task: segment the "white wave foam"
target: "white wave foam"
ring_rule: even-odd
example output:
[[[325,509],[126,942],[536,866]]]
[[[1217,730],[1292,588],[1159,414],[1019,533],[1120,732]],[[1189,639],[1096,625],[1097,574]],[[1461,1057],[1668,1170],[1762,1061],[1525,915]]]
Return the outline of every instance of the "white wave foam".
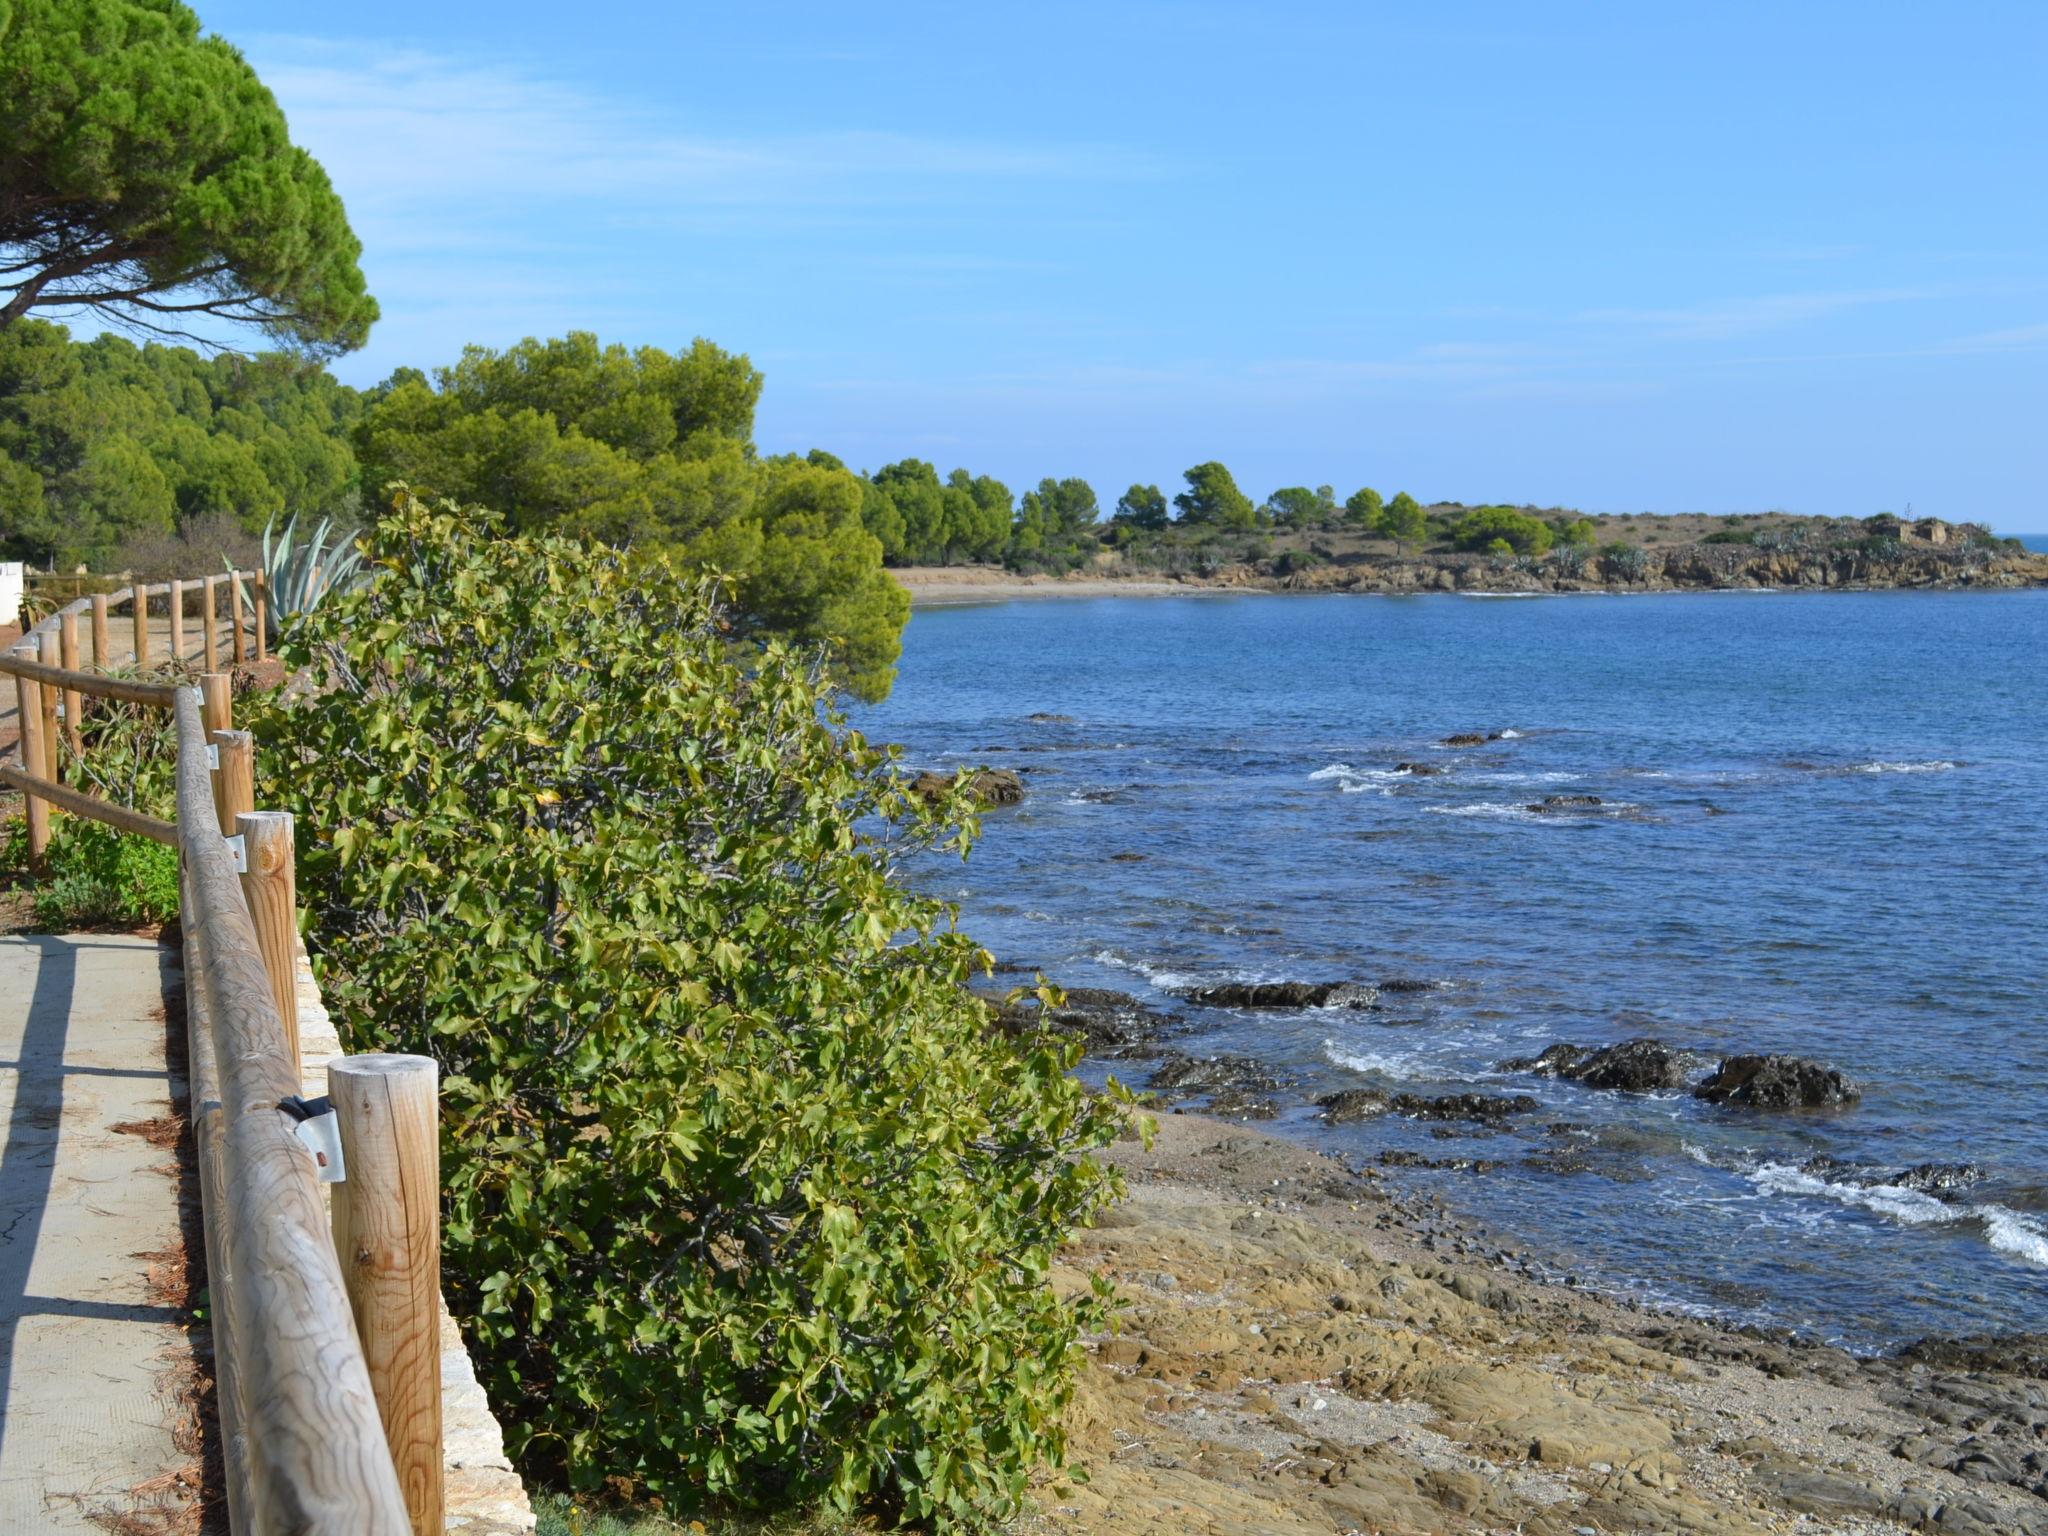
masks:
[[[1398,1079],[1411,1076],[1418,1059],[1411,1055],[1351,1051],[1344,1048],[1335,1040],[1326,1038],[1322,1043],[1322,1050],[1326,1059],[1336,1066],[1359,1073],[1377,1074]]]
[[[1995,1249],[2013,1254],[2034,1265],[2048,1267],[2048,1231],[2036,1220],[1999,1205],[1987,1204],[1972,1208],[1984,1222],[1987,1242]]]
[[[1822,1199],[1867,1210],[1907,1226],[1931,1226],[1974,1222],[1980,1225],[1988,1246],[2039,1266],[2048,1267],[2048,1229],[2037,1219],[1997,1204],[1949,1204],[1925,1192],[1896,1185],[1839,1183],[1825,1180],[1788,1164],[1764,1163],[1746,1175],[1760,1191]],[[1689,1144],[1684,1149],[1703,1162],[1712,1162]]]
[[[1534,821],[1540,819],[1522,803],[1494,802],[1479,802],[1471,804],[1452,806],[1430,806],[1424,808],[1427,813],[1463,817],[1488,817]]]
[[[1949,760],[1903,761],[1884,761],[1880,760],[1853,766],[1849,771],[1868,774],[1891,773],[1924,773],[1950,771],[1960,767],[1959,763]]]
[[[1163,991],[1180,991],[1203,985],[1209,979],[1197,974],[1179,971],[1130,958],[1110,949],[1103,949],[1094,953],[1091,958],[1101,964],[1137,975]]]
[[[1585,776],[1578,773],[1563,771],[1535,771],[1531,772],[1493,771],[1469,775],[1469,782],[1492,784],[1559,784],[1580,782]]]
[[[1497,733],[1498,739],[1518,739],[1524,734],[1517,730],[1510,728],[1501,730]]]
[[[1390,792],[1390,786],[1406,779],[1408,775],[1391,771],[1372,769],[1357,769],[1346,763],[1332,763],[1309,774],[1308,778],[1313,781],[1335,780],[1340,792],[1350,794],[1378,790],[1382,795]]]

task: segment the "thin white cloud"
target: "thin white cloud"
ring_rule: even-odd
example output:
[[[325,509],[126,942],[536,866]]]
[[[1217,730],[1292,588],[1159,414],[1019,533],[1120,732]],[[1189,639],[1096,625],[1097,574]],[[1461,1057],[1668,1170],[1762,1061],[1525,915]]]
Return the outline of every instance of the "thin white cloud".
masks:
[[[1613,308],[1586,310],[1573,317],[1577,323],[1636,331],[1669,341],[1715,341],[1776,331],[1852,309],[1930,297],[1926,290],[1899,288],[1769,295],[1725,300],[1688,307],[1660,308]]]
[[[489,236],[478,229],[506,216],[530,219],[537,208],[558,212],[565,241],[578,238],[573,221],[668,229],[749,210],[787,217],[811,210],[899,206],[959,196],[963,188],[1028,179],[1123,179],[1156,176],[1164,169],[1156,159],[1115,145],[1087,143],[1024,144],[859,130],[744,138],[693,133],[653,104],[609,100],[527,68],[312,38],[272,36],[255,40],[247,50],[288,115],[294,136],[326,166],[359,225],[368,225],[385,249],[473,247]]]
[[[2048,348],[2048,322],[1998,330],[1954,339],[1935,350],[1951,352],[2029,351]]]

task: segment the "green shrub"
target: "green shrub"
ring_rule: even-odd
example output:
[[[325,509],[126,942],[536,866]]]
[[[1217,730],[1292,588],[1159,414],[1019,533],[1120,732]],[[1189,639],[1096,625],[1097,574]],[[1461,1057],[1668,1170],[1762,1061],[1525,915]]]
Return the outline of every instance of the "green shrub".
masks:
[[[1756,531],[1728,528],[1715,531],[1704,538],[1702,542],[1709,545],[1738,545],[1753,546],[1757,540]]]
[[[178,859],[176,849],[80,818],[54,816],[45,870],[34,879],[32,902],[36,924],[50,930],[117,925],[130,926],[164,922],[175,916],[179,908]],[[24,821],[10,822],[0,868],[26,872],[28,865],[27,830]]]
[[[1503,506],[1479,507],[1461,518],[1451,529],[1451,538],[1458,548],[1469,550],[1490,550],[1496,541],[1505,542],[1514,554],[1540,555],[1551,547],[1554,535],[1550,526],[1538,519]]]
[[[584,1488],[614,1478],[672,1502],[865,1504],[948,1531],[1012,1511],[1035,1464],[1058,1463],[1079,1335],[1105,1321],[1106,1292],[1060,1301],[1047,1284],[1055,1248],[1114,1193],[1114,1179],[1089,1157],[1123,1122],[1122,1091],[1091,1099],[1070,1076],[1079,1046],[1050,1036],[1003,1039],[962,984],[990,963],[941,903],[912,895],[892,876],[897,860],[921,848],[967,849],[975,828],[960,792],[930,810],[915,804],[887,754],[838,726],[818,667],[778,645],[737,654],[709,584],[682,577],[661,557],[504,533],[499,520],[399,499],[368,537],[368,584],[324,603],[286,636],[285,664],[311,670],[308,696],[255,717],[266,797],[299,815],[299,891],[328,999],[350,1048],[424,1051],[442,1063],[446,1280],[514,1449],[530,1471]]]

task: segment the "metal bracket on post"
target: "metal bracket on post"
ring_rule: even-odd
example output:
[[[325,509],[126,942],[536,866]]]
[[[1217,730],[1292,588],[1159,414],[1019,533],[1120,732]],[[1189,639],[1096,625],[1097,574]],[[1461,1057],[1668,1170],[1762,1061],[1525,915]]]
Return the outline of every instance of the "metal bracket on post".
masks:
[[[243,835],[238,833],[222,838],[233,860],[237,874],[248,874],[248,868],[246,844]]]
[[[214,742],[208,742],[205,749],[208,769],[217,771],[220,767],[219,752],[219,744]]]
[[[278,1108],[295,1121],[294,1134],[313,1156],[319,1183],[345,1183],[345,1166],[337,1119],[330,1097],[322,1096],[308,1100],[295,1095],[280,1101]]]

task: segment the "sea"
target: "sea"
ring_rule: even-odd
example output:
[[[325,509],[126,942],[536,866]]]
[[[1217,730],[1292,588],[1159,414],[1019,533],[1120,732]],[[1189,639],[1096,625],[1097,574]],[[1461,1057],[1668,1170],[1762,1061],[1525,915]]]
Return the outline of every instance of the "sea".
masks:
[[[1220,595],[1022,601],[915,611],[893,695],[854,720],[916,767],[1007,766],[1028,784],[1023,804],[990,812],[969,859],[927,857],[910,869],[1002,963],[1060,983],[1121,988],[1185,1019],[1177,1050],[1256,1057],[1282,1084],[1273,1132],[1308,1141],[1444,1205],[1483,1236],[1609,1294],[1879,1351],[1924,1336],[2048,1329],[2048,590],[2002,592],[1734,593],[1544,597]],[[1769,1112],[1711,1105],[1681,1090],[1639,1095],[1597,1090],[1501,1066],[1563,1040],[1591,1047],[1646,1036],[1716,1056],[1780,1051],[1831,1063],[1862,1085],[1849,1110]],[[1333,1128],[1316,1117],[1315,1097],[1349,1087],[1418,1093],[1530,1094],[1541,1106],[1493,1130],[1389,1116]],[[1369,1010],[1236,1011],[1191,1006],[1187,990],[1226,979],[1385,980],[1428,981]],[[1951,1190],[1914,1187],[1904,1169],[1966,1161],[1975,1181]],[[1598,807],[1534,811],[1549,795],[1597,795]],[[1143,1061],[1092,1066],[1143,1087]]]

